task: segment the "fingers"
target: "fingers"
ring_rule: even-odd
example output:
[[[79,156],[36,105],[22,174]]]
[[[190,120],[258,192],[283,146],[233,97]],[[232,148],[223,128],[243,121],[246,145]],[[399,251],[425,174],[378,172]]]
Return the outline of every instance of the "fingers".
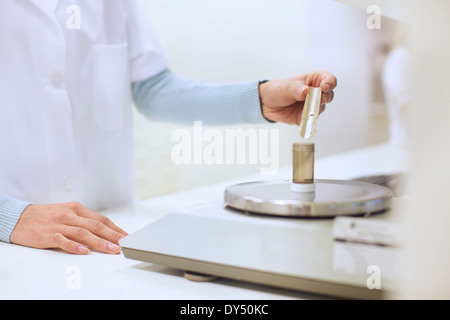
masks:
[[[322,105],[321,105],[319,110],[319,114],[321,114],[325,111],[326,107],[326,105],[324,104]]]
[[[312,86],[318,86],[322,89],[322,94],[321,105],[329,103],[333,100],[334,96],[334,90],[337,85],[337,81],[336,77],[324,71],[313,73],[313,75],[305,82]],[[298,101],[305,101],[307,95],[309,91],[309,86],[297,81],[292,81],[290,89],[290,95]]]
[[[332,101],[334,97],[334,92],[332,91],[328,91],[330,92],[324,93],[322,94],[321,103],[321,105],[324,105],[331,102]]]
[[[111,254],[116,254],[120,253],[121,248],[116,244],[92,233],[87,229],[77,226],[61,225],[59,229],[60,232],[46,235],[42,241],[42,246],[46,248],[59,248],[70,253],[85,255],[90,253],[89,247],[90,248],[96,251]]]
[[[120,251],[120,247],[106,240],[96,236],[85,229],[77,227],[68,226],[64,226],[61,233],[48,234],[43,241],[43,245],[47,248],[57,248],[73,254],[86,255],[90,253],[89,247],[100,252],[112,254],[118,254]],[[76,241],[71,239],[76,239]]]
[[[57,230],[61,236],[56,234],[49,247],[57,247],[72,253],[81,254],[88,254],[90,249],[84,250],[88,247],[96,251],[112,254],[120,253],[119,240],[128,234],[117,226],[107,217],[87,208],[76,202],[71,202],[66,204],[66,209],[60,209],[57,222],[60,222]]]
[[[128,235],[129,234],[117,226],[107,217],[99,213],[85,207],[77,202],[71,203],[71,204],[74,208],[74,210],[77,214],[78,216],[97,221],[109,228],[117,232],[118,232],[124,236]]]
[[[323,72],[319,72],[320,83],[320,87],[322,90],[323,95],[322,93],[321,105],[326,105],[324,104],[329,103],[333,100],[334,96],[334,91],[332,91],[336,88],[337,84],[337,80],[336,77],[328,73],[329,72],[321,71]]]
[[[334,98],[334,91],[330,90],[332,91],[325,92],[327,93],[323,92],[322,95],[320,105],[322,106],[326,104],[331,102]],[[309,87],[307,86],[303,86],[301,90],[299,90],[300,93],[297,98],[297,101],[304,101],[306,100],[306,96],[309,91]]]
[[[90,253],[90,251],[87,247],[76,242],[72,240],[67,239],[63,234],[59,233],[52,234],[47,234],[42,241],[42,246],[46,248],[58,248],[67,252],[74,254],[82,255],[86,255]]]
[[[82,227],[68,226],[63,226],[62,232],[68,239],[72,239],[87,246],[87,247],[91,248],[96,251],[111,254],[116,254],[120,253],[120,247],[116,244],[103,238],[96,235],[89,231],[89,230]]]
[[[119,244],[119,240],[123,238],[125,235],[110,228],[100,221],[82,217],[74,217],[74,225],[86,230],[93,234],[97,235],[97,236],[116,244]]]
[[[323,92],[324,93],[328,93],[335,89],[337,85],[337,81],[336,77],[331,74],[330,74],[327,72],[323,71],[319,73],[320,81],[320,86]]]

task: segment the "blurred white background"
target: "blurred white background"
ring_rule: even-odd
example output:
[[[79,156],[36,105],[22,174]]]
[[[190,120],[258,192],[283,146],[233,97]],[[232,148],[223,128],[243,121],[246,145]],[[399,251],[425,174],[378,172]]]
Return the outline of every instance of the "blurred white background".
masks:
[[[379,62],[376,55],[383,54],[384,35],[389,34],[389,29],[369,30],[366,25],[368,14],[362,10],[330,0],[142,0],[147,15],[169,58],[171,71],[182,75],[214,82],[229,82],[283,78],[318,70],[326,70],[336,75],[338,82],[334,100],[319,118],[318,130],[314,141],[316,145],[316,158],[385,141],[388,137],[382,99],[378,90]],[[245,175],[259,173],[260,165],[175,165],[171,163],[170,152],[175,143],[171,141],[171,133],[180,126],[164,123],[151,123],[135,112],[136,180],[138,197],[146,198]],[[280,130],[280,166],[290,166],[292,143],[300,140],[297,127],[280,124],[266,124],[251,128],[276,128]],[[238,125],[244,129],[250,127]]]

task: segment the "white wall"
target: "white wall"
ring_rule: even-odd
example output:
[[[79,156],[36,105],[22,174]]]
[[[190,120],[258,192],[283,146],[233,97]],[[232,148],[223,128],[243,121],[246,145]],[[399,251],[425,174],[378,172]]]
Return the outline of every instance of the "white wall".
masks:
[[[370,140],[369,112],[370,58],[369,53],[369,31],[366,26],[367,15],[363,11],[329,0],[143,0],[144,7],[158,36],[170,59],[170,67],[176,73],[208,81],[223,82],[283,78],[318,70],[328,70],[339,78],[335,99],[320,118],[318,131],[315,140],[318,157],[356,148],[367,145]],[[170,171],[171,185],[165,193],[216,181],[259,172],[259,166],[249,165],[208,166],[192,165],[173,166],[168,158],[168,150],[174,145],[170,141],[170,133],[177,127],[159,124],[157,131],[140,116],[136,115],[138,148],[137,152],[138,188],[141,198],[159,193],[153,189],[144,190],[146,185],[151,186],[164,183],[166,174]],[[299,140],[298,127],[279,124],[259,127],[280,129],[280,164],[284,166],[291,164],[291,143]],[[157,139],[162,147],[155,154],[155,142],[144,142],[151,135],[150,139]]]
[[[341,4],[331,0],[307,1],[308,17],[305,26],[307,36],[305,40],[306,46],[301,49],[306,51],[307,59],[306,72],[323,69],[333,73],[338,78],[338,86],[335,92],[335,98],[321,117],[317,134],[316,148],[320,150],[318,156],[331,154],[360,147],[368,144],[370,140],[370,117],[371,56],[372,41],[371,32],[377,32],[368,29],[366,25],[367,14],[362,10]]]

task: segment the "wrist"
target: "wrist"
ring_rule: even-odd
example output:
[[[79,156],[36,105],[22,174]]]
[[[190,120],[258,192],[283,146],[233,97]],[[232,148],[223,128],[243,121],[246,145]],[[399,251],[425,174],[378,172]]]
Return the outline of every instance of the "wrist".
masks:
[[[262,97],[264,96],[265,87],[267,87],[267,82],[268,84],[269,80],[262,80],[264,81],[260,81],[258,86],[259,96],[260,106],[261,114],[267,121],[271,123],[275,123],[276,121],[271,120],[266,117],[264,112],[265,110]]]
[[[0,193],[0,241],[9,243],[11,234],[15,228],[18,221],[25,210],[31,203],[22,201],[6,195]]]

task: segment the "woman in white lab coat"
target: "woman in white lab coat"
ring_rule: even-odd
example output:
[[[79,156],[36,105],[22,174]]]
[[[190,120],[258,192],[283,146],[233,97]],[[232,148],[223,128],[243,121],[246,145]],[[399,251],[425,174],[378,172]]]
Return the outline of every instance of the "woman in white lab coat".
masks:
[[[32,0],[28,1],[0,1],[0,145],[2,149],[0,160],[0,240],[37,248],[60,248],[74,254],[88,254],[89,248],[106,253],[119,253],[118,241],[127,233],[95,210],[132,203],[134,197],[133,180],[131,104],[133,98],[142,113],[151,118],[188,123],[197,120],[212,124],[259,123],[270,121],[298,124],[308,86],[320,86],[323,91],[322,107],[333,99],[336,78],[326,72],[317,72],[292,78],[263,82],[257,81],[229,84],[213,84],[174,75],[168,68],[168,63],[136,0],[70,0]]]

